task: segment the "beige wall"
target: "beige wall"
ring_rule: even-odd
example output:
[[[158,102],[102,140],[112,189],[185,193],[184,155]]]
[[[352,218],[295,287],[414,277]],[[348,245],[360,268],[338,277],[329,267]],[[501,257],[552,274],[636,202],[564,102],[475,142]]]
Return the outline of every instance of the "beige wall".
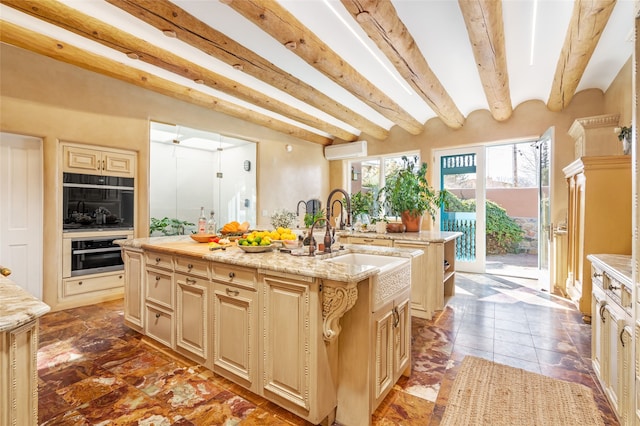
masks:
[[[138,215],[136,220],[138,236],[145,235],[148,228],[148,127],[149,120],[169,122],[252,140],[258,143],[258,192],[257,211],[260,224],[268,224],[270,214],[279,207],[294,210],[298,200],[314,198],[325,200],[330,189],[343,186],[347,170],[342,161],[324,161],[321,147],[214,111],[195,106],[0,43],[0,130],[44,138],[44,178],[45,182],[44,241],[45,302],[56,308],[55,282],[60,274],[61,202],[58,145],[59,140],[129,149],[138,151]],[[448,129],[439,119],[429,119],[422,134],[414,136],[395,126],[386,140],[380,141],[365,134],[360,138],[367,140],[370,155],[407,151],[418,149],[433,171],[433,150],[498,142],[539,136],[552,126],[555,130],[552,202],[554,224],[566,217],[566,191],[561,169],[573,159],[573,141],[566,132],[576,118],[620,112],[623,125],[631,121],[631,67],[628,61],[605,96],[600,90],[588,90],[577,94],[564,112],[554,113],[547,110],[543,100],[531,100],[515,107],[512,117],[504,122],[496,122],[486,110],[472,112],[461,130]],[[292,153],[286,153],[285,144],[293,145]]]
[[[149,120],[173,123],[248,139],[257,143],[257,163],[258,195],[257,206],[258,222],[268,224],[271,213],[278,208],[295,209],[298,199],[323,198],[329,193],[328,179],[329,162],[324,159],[322,146],[299,140],[259,126],[203,108],[198,107],[14,47],[0,43],[0,131],[35,136],[44,139],[44,210],[43,214],[44,286],[44,301],[55,309],[59,308],[56,293],[58,279],[61,275],[61,179],[62,175],[58,150],[59,140],[133,150],[138,153],[138,178],[136,182],[139,198],[136,221],[136,236],[146,236],[148,228],[148,202]],[[287,153],[284,147],[288,144],[293,146],[292,152]],[[261,217],[261,212],[267,210],[267,217]]]

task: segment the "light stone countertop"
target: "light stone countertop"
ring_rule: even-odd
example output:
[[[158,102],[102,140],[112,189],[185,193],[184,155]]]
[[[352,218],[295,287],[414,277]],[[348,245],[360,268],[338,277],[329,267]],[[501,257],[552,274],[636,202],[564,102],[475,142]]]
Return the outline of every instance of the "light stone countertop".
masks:
[[[632,286],[632,255],[608,254],[592,254],[587,256],[587,259],[603,268],[612,277],[627,287],[631,292]]]
[[[32,295],[8,278],[0,275],[0,332],[3,332],[15,329],[49,312],[50,307],[46,304]]]
[[[345,237],[371,238],[380,239],[402,241],[404,241],[438,243],[445,242],[455,239],[463,235],[463,232],[435,231],[405,232],[401,233],[386,233],[366,232],[344,231],[336,231],[336,236]]]
[[[323,262],[325,259],[349,253],[358,253],[373,254],[409,258],[420,255],[421,250],[411,249],[379,247],[345,244],[343,250],[335,250],[329,254],[319,254],[313,257],[307,256],[297,256],[275,250],[263,253],[246,253],[237,246],[231,246],[223,250],[210,251],[207,243],[197,243],[187,236],[174,236],[172,237],[156,237],[118,240],[114,242],[124,248],[138,248],[180,255],[191,256],[221,263],[253,268],[260,270],[271,271],[351,283],[357,282],[367,278],[379,272],[379,267],[368,265],[352,265],[339,263]],[[334,248],[340,246],[336,244]]]

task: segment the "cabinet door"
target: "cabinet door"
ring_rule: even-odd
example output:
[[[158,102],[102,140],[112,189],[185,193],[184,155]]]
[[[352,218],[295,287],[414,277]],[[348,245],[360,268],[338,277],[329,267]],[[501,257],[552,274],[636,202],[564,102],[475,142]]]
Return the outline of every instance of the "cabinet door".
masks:
[[[394,331],[394,383],[404,373],[407,377],[410,373],[411,353],[410,341],[411,339],[411,322],[410,297],[408,293],[394,307],[395,314]]]
[[[621,413],[621,425],[632,425],[634,406],[634,400],[632,394],[633,375],[629,373],[633,368],[632,359],[632,330],[630,326],[624,325],[620,333],[618,340],[619,367],[618,372],[618,380],[620,384],[620,402],[619,406]]]
[[[603,319],[603,312],[606,301],[604,293],[601,292],[594,289],[592,300],[592,310],[593,314],[592,325],[592,362],[594,370],[598,378],[602,381],[604,377],[603,366],[605,361],[603,358],[603,349],[605,342],[603,342],[604,335],[602,328],[606,326]]]
[[[2,392],[0,392],[0,425],[38,425],[38,384],[37,365],[38,335],[38,320],[34,320],[16,329],[0,332],[0,384],[2,384]]]
[[[381,308],[373,314],[374,346],[374,350],[372,364],[374,368],[374,387],[373,391],[374,407],[377,407],[384,397],[394,384],[394,356],[395,342],[394,334],[397,315],[392,302]]]
[[[128,325],[140,331],[143,327],[143,312],[144,294],[143,290],[144,274],[144,260],[142,252],[126,249],[123,253],[123,258],[125,271],[124,280],[124,289],[125,293],[124,302],[124,319]]]
[[[604,369],[605,381],[605,391],[614,410],[619,416],[620,412],[620,407],[619,403],[620,393],[620,384],[617,370],[623,366],[619,364],[620,359],[618,355],[619,341],[619,337],[623,320],[618,314],[611,304],[606,304],[603,313],[606,328],[605,331],[605,351],[608,351],[607,363]]]
[[[296,405],[308,410],[309,406],[311,363],[312,344],[310,326],[310,295],[309,282],[298,282],[292,279],[272,276],[263,276],[264,300],[263,344],[264,348],[264,393],[272,393]]]
[[[213,368],[215,372],[239,383],[246,387],[255,391],[256,384],[257,350],[257,293],[253,290],[245,289],[221,282],[214,282],[213,306]]]
[[[91,174],[101,174],[101,154],[99,150],[83,148],[72,146],[64,146],[63,151],[64,158],[63,163],[63,171],[65,172]]]
[[[176,325],[177,329],[176,338],[176,347],[196,356],[198,361],[203,362],[207,356],[208,326],[209,322],[208,307],[208,281],[198,277],[182,274],[176,274]]]
[[[122,177],[134,177],[135,171],[135,155],[123,153],[103,152],[102,157],[102,173],[106,175]]]

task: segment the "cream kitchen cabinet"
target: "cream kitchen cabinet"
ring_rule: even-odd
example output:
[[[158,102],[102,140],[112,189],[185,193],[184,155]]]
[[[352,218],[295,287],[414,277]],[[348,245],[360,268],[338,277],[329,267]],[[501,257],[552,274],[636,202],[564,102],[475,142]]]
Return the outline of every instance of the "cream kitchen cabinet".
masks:
[[[632,392],[633,387],[632,360],[632,327],[633,321],[631,313],[631,256],[601,255],[589,255],[588,260],[592,261],[591,274],[593,286],[592,293],[592,302],[594,311],[592,323],[592,361],[595,373],[621,425],[634,425],[634,396]]]
[[[320,283],[314,278],[262,270],[261,278],[263,301],[263,315],[261,328],[263,353],[262,362],[264,395],[290,411],[317,423],[336,405],[336,397],[330,367],[330,361],[327,357],[323,336]],[[328,287],[322,291],[332,291]]]
[[[82,145],[62,143],[63,161],[63,172],[112,176],[123,177],[135,177],[135,171],[136,153],[128,151]]]
[[[145,265],[143,252],[139,249],[123,249],[122,254],[125,269],[124,280],[124,321],[126,325],[137,331],[142,331],[144,327],[144,288]]]
[[[259,347],[259,320],[258,295],[256,287],[257,279],[256,271],[239,267],[230,268],[226,265],[213,264],[214,275],[213,284],[213,328],[212,343],[213,349],[211,370],[259,394],[261,384],[258,381],[258,364],[256,355]]]
[[[375,371],[374,378],[374,386],[372,393],[373,406],[377,407],[386,396],[398,379],[410,366],[410,320],[411,316],[410,309],[410,292],[406,291],[373,314],[373,319],[375,354],[373,358]]]
[[[0,389],[0,425],[38,425],[38,370],[37,363],[38,339],[38,320],[34,320],[14,329],[0,332]]]
[[[176,273],[174,277],[176,286],[176,308],[175,312],[176,318],[176,350],[190,358],[203,364],[207,361],[210,317],[209,312],[209,300],[210,284],[208,278],[188,274]]]
[[[173,256],[165,253],[155,252],[145,252],[145,259],[146,268],[145,273],[145,324],[144,333],[157,341],[173,349],[175,348],[175,318],[174,314],[175,302],[175,286],[174,277]]]

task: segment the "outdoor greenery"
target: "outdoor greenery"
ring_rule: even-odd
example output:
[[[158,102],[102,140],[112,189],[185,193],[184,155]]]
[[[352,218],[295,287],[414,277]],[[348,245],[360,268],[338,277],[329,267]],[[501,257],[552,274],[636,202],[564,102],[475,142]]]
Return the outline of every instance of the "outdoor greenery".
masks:
[[[505,209],[493,201],[486,200],[486,240],[487,254],[492,254],[515,253],[517,249],[518,244],[523,240],[524,232],[515,220],[508,216]],[[445,210],[452,212],[476,212],[476,204],[475,200],[462,200],[450,193],[447,193],[445,203]]]
[[[374,195],[372,191],[368,191],[364,192],[360,191],[355,193],[351,194],[351,208],[353,217],[357,217],[359,215],[365,214],[371,217],[378,217],[377,207],[377,203],[375,199]]]
[[[178,220],[180,219],[165,217],[161,219],[153,218],[153,216],[150,220],[150,231],[149,235],[153,235],[155,231],[161,232],[162,234],[167,236],[171,235],[175,235],[179,234],[180,228],[184,233],[184,226],[193,226],[194,223]]]

